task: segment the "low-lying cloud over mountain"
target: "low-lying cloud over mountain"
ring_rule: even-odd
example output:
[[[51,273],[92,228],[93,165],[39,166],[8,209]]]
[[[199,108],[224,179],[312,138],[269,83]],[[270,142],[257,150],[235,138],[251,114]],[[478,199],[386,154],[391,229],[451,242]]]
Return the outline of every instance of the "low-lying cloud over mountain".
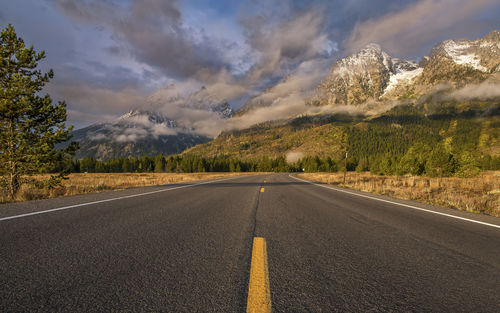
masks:
[[[460,0],[438,0],[310,1],[282,0],[262,1],[242,1],[220,0],[215,1],[139,0],[120,1],[76,0],[39,0],[14,1],[0,0],[2,4],[1,24],[12,23],[27,43],[33,43],[37,49],[45,49],[48,56],[45,66],[54,68],[56,77],[47,90],[55,99],[66,100],[68,104],[69,122],[79,127],[118,116],[144,103],[155,91],[171,84],[205,86],[210,93],[226,101],[236,109],[253,97],[263,97],[262,92],[282,81],[282,87],[275,87],[274,92],[278,94],[281,88],[299,80],[304,82],[303,90],[324,74],[337,58],[345,56],[372,42],[379,43],[391,56],[403,59],[415,59],[428,52],[431,46],[447,38],[475,38],[485,34],[492,29],[500,29],[500,2],[491,0],[470,1]],[[296,91],[279,100],[294,102],[304,96]],[[297,76],[287,84],[284,77]],[[318,72],[304,71],[304,68],[315,68]]]
[[[81,155],[91,155],[102,158],[140,151],[138,147],[148,147],[147,154],[154,152],[169,153],[178,153],[182,150],[216,137],[223,131],[242,129],[267,121],[285,119],[302,115],[333,113],[339,112],[366,115],[380,114],[399,104],[409,104],[418,105],[425,102],[485,100],[486,101],[498,99],[500,95],[500,32],[493,31],[484,37],[474,40],[447,40],[436,45],[420,63],[392,57],[376,44],[369,44],[356,53],[340,59],[330,66],[329,60],[318,60],[303,62],[297,69],[280,81],[251,98],[235,113],[227,100],[213,93],[213,89],[200,86],[193,81],[177,85],[172,84],[155,92],[135,109],[117,119],[104,123],[98,123],[75,132],[75,139],[80,140],[82,147]],[[115,152],[118,147],[121,153]]]

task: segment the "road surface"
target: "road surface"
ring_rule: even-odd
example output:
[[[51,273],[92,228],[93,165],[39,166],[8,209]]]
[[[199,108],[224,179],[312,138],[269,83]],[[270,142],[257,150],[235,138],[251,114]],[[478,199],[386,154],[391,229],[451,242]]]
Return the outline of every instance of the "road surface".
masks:
[[[286,174],[271,174],[233,178],[193,185],[169,185],[4,205],[0,205],[0,312],[246,312],[254,238],[262,238],[266,267],[272,312],[500,312],[500,219],[473,214],[343,190],[335,190],[295,179]]]

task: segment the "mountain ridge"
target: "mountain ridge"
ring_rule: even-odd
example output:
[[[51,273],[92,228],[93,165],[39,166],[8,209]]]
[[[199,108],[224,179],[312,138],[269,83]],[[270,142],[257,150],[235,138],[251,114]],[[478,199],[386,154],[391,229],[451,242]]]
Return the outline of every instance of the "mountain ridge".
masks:
[[[379,114],[396,105],[410,105],[420,108],[426,115],[454,107],[459,111],[475,110],[476,105],[486,110],[500,98],[500,93],[489,92],[490,99],[485,102],[470,102],[474,95],[470,90],[494,89],[500,81],[500,31],[493,31],[483,37],[473,40],[456,39],[443,41],[432,48],[428,56],[424,56],[419,62],[392,57],[376,44],[369,44],[358,52],[337,60],[331,66],[328,74],[316,88],[313,97],[304,100],[309,107],[329,108],[358,107],[357,113],[362,115]],[[252,98],[235,113],[228,102],[211,93],[204,86],[192,92],[183,92],[173,84],[156,92],[148,98],[147,104],[129,112],[104,127],[93,125],[83,130],[75,131],[75,139],[79,139],[83,148],[77,156],[94,156],[100,158],[129,155],[162,153],[166,154],[179,153],[195,145],[206,143],[212,138],[199,133],[197,128],[199,124],[183,119],[182,114],[201,113],[213,123],[224,123],[234,117],[243,119],[257,109],[287,104],[287,92],[294,92],[303,88],[300,84],[301,80],[292,75],[287,75],[276,85],[270,86]],[[283,146],[274,154],[278,155],[291,150]],[[137,144],[145,150],[134,148],[134,141],[146,140]],[[239,144],[243,148],[248,146],[246,138]],[[374,109],[369,112],[363,105],[368,103]],[[271,137],[268,142],[273,146],[275,138]],[[269,117],[286,120],[291,117]],[[227,136],[230,131],[222,133],[219,137]],[[168,148],[160,148],[168,142]],[[317,143],[323,142],[316,137]],[[294,88],[288,91],[291,84]]]
[[[172,115],[180,114],[176,111],[187,110],[207,115],[215,119],[226,119],[232,117],[234,111],[227,101],[221,100],[208,92],[206,88],[202,87],[194,92],[189,92],[183,96],[177,89],[175,85],[170,85],[159,90],[149,97],[146,104],[133,109],[113,120],[93,124],[87,127],[73,131],[73,141],[77,141],[81,147],[76,154],[76,158],[93,157],[101,160],[119,157],[165,154],[177,154],[192,146],[209,141],[210,137],[196,131],[188,121],[169,116],[169,110]]]

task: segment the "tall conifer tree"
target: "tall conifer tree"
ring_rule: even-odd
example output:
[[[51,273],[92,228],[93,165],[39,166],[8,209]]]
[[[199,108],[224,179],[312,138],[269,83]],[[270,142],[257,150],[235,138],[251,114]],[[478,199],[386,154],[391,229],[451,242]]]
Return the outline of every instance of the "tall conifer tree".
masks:
[[[54,104],[48,94],[42,96],[41,92],[44,86],[53,76],[53,70],[44,73],[37,68],[39,61],[46,57],[44,51],[36,52],[32,46],[27,48],[22,38],[18,37],[13,26],[9,25],[0,33],[0,172],[2,179],[2,185],[7,188],[9,196],[13,198],[20,187],[30,175],[46,172],[54,168],[55,163],[61,160],[64,154],[75,150],[76,146],[73,144],[63,151],[56,151],[55,144],[70,140],[72,127],[66,128],[66,105],[63,101]],[[52,185],[58,182],[62,176],[53,176],[43,183]]]

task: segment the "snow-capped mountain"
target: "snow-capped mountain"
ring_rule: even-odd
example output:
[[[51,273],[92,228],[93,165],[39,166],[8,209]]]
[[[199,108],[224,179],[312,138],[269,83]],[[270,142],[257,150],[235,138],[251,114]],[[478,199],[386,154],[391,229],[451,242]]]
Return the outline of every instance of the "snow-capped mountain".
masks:
[[[383,95],[385,89],[389,83],[391,74],[394,66],[391,57],[386,53],[382,51],[379,45],[373,44],[369,44],[357,53],[337,61],[331,68],[329,76],[322,82],[319,88],[322,97],[319,99],[320,105],[353,104],[359,104],[373,98],[378,98]]]
[[[204,86],[201,89],[191,94],[185,101],[185,106],[191,108],[201,110],[207,110],[216,114],[223,118],[228,118],[233,117],[234,111],[227,101],[220,99],[215,95],[210,93]]]
[[[95,124],[85,128],[74,131],[72,140],[79,142],[80,148],[77,152],[76,157],[80,158],[89,156],[101,159],[107,159],[115,157],[121,157],[164,154],[172,154],[179,153],[197,144],[207,142],[210,138],[196,133],[188,129],[178,127],[175,121],[157,112],[146,111],[138,109],[134,109],[114,120]]]
[[[424,85],[436,85],[442,83],[452,84],[455,87],[461,87],[467,84],[481,82],[500,72],[500,31],[493,31],[484,37],[474,40],[448,40],[439,44],[434,47],[425,63],[422,75],[417,81],[417,84]]]
[[[480,83],[487,79],[494,79],[500,71],[500,31],[494,31],[482,38],[475,40],[447,40],[435,46],[428,57],[424,57],[419,63],[411,61],[393,58],[383,51],[379,45],[369,44],[357,53],[337,61],[331,68],[329,76],[318,86],[316,95],[312,102],[318,105],[358,105],[370,100],[379,101],[422,96],[438,84],[445,84],[452,88],[459,88],[472,83]]]
[[[174,85],[169,85],[151,95],[143,105],[124,114],[115,120],[94,124],[90,126],[73,132],[73,140],[79,142],[80,146],[76,156],[80,158],[87,156],[95,157],[101,159],[107,159],[117,157],[179,153],[192,146],[208,141],[211,137],[196,128],[198,119],[205,121],[209,119],[215,122],[233,116],[233,110],[227,101],[224,101],[209,93],[207,89],[203,87],[193,92],[182,92]]]

